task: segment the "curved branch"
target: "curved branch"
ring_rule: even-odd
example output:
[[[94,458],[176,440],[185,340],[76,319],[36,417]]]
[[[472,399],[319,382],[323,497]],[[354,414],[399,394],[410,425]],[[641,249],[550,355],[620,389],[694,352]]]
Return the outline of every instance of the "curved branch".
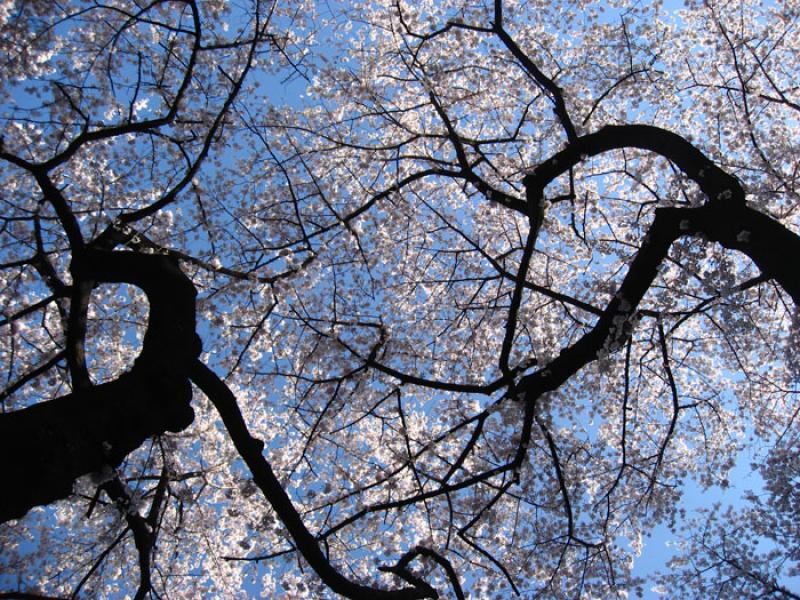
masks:
[[[390,567],[379,567],[380,570],[397,574],[405,578],[413,576],[407,568],[410,563],[419,556],[430,558],[444,569],[447,575],[457,599],[460,600],[465,600],[465,596],[457,574],[450,561],[439,553],[423,546],[418,546],[402,556],[394,566]]]
[[[529,203],[540,201],[548,184],[588,157],[623,148],[637,148],[654,152],[671,161],[688,177],[696,183],[709,200],[703,207],[671,210],[683,210],[681,231],[688,235],[701,233],[729,249],[739,250],[749,256],[766,276],[773,278],[790,294],[796,304],[800,306],[800,275],[785,257],[800,256],[800,237],[769,216],[745,205],[745,190],[738,179],[720,168],[691,143],[679,135],[657,127],[645,125],[606,126],[594,133],[581,137],[538,167],[524,179]]]
[[[106,465],[116,466],[148,437],[168,431],[180,431],[192,422],[194,414],[190,404],[191,396],[188,369],[200,352],[199,339],[195,332],[195,288],[171,257],[123,252],[88,250],[73,261],[72,270],[84,279],[110,283],[130,283],[143,289],[150,301],[150,312],[141,352],[132,369],[114,381],[86,389],[78,389],[68,395],[13,412],[0,414],[0,455],[15,456],[14,460],[0,461],[0,480],[10,493],[0,494],[0,522],[23,516],[29,509],[70,495],[74,481],[80,476],[101,470]]]

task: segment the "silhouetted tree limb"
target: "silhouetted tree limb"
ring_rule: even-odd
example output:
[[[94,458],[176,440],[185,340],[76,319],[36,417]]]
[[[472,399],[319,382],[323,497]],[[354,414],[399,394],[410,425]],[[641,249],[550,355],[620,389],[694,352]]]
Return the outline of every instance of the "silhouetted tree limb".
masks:
[[[297,549],[319,576],[332,590],[349,598],[369,600],[435,598],[439,595],[426,583],[419,581],[414,583],[414,587],[389,591],[367,586],[351,581],[339,572],[322,551],[316,538],[306,527],[288,495],[275,475],[269,463],[262,455],[264,443],[252,437],[243,418],[235,397],[225,383],[203,363],[196,361],[191,371],[190,377],[215,406],[238,452],[247,465],[257,485],[291,535]]]
[[[127,454],[139,447],[146,438],[168,431],[180,431],[192,423],[191,388],[188,379],[188,367],[200,352],[199,338],[195,332],[195,288],[171,257],[155,255],[88,250],[74,260],[73,271],[97,282],[110,283],[127,283],[138,286],[146,293],[150,303],[150,315],[141,353],[131,370],[114,381],[80,390],[59,398],[9,413],[0,414],[0,451],[16,458],[0,462],[0,478],[6,490],[14,491],[0,495],[0,522],[23,516],[33,506],[45,504],[70,495],[76,478],[119,464]]]

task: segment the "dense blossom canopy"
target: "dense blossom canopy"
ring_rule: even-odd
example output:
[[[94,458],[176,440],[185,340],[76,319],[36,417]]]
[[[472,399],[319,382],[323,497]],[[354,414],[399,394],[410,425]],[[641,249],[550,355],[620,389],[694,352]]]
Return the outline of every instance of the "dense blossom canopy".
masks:
[[[611,598],[652,590],[682,597],[797,597],[800,571],[800,268],[800,3],[711,0],[682,4],[625,0],[370,0],[335,3],[310,0],[3,0],[0,4],[0,364],[5,382],[0,395],[0,597],[179,597]],[[683,511],[685,488],[725,488],[735,465],[751,465],[761,482],[736,505]],[[678,545],[662,573],[641,579],[634,568],[648,533],[659,524],[671,527]]]

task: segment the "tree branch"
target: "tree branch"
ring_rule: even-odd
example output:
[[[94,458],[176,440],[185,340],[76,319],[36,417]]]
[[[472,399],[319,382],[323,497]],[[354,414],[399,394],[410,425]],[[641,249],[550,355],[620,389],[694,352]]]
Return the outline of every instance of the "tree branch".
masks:
[[[190,405],[191,389],[188,379],[188,368],[200,352],[199,339],[195,332],[195,290],[193,284],[180,270],[176,260],[163,256],[89,250],[73,261],[73,270],[85,278],[108,283],[130,283],[143,289],[150,301],[150,314],[141,352],[132,369],[114,381],[99,386],[76,390],[71,394],[17,411],[0,414],[0,452],[16,460],[0,461],[0,481],[15,493],[0,494],[0,522],[23,516],[33,506],[46,504],[71,494],[74,481],[80,476],[101,470],[106,465],[116,466],[148,437],[168,431],[180,431],[192,422],[194,414]]]
[[[234,395],[215,373],[199,361],[195,361],[190,374],[192,380],[210,400],[217,410],[238,452],[252,473],[254,480],[289,532],[298,550],[326,585],[336,592],[349,598],[366,600],[434,598],[438,595],[427,585],[416,585],[411,588],[389,591],[363,585],[348,579],[337,570],[320,548],[317,540],[306,527],[294,505],[262,453],[264,446],[263,442],[252,437],[243,418]]]

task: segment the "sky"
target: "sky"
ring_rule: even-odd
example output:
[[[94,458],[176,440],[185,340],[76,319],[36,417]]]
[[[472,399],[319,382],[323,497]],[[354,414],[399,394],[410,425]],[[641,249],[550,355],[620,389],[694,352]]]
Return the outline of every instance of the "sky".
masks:
[[[714,502],[719,502],[737,507],[742,505],[743,494],[750,490],[760,491],[763,484],[759,475],[750,468],[750,458],[743,452],[731,474],[729,487],[723,490],[717,486],[703,491],[697,484],[689,484],[684,491],[683,502],[687,509],[707,507]],[[645,576],[663,568],[672,552],[671,545],[675,543],[676,537],[663,525],[654,530],[645,543],[642,555],[636,564],[635,573]],[[288,81],[277,78],[268,78],[263,82],[273,100],[285,103],[290,106],[300,106],[303,101],[301,95],[304,90],[304,79],[295,78]],[[648,599],[664,598],[664,595],[647,587],[644,597]],[[0,576],[0,587],[5,587],[7,580]],[[676,6],[678,2],[669,2],[668,6]]]
[[[683,490],[682,504],[689,514],[698,509],[708,508],[715,504],[740,508],[744,506],[744,495],[749,492],[763,492],[763,481],[758,473],[751,468],[752,456],[748,456],[748,451],[743,451],[729,475],[729,485],[726,489],[716,485],[706,489],[694,481],[688,481]],[[667,524],[662,523],[646,535],[641,555],[636,561],[633,573],[648,579],[659,572],[665,570],[668,561],[675,553],[675,546],[680,540],[679,535],[671,531]],[[265,87],[274,101],[284,103],[289,106],[300,107],[309,100],[304,94],[307,81],[299,77],[295,77],[289,80],[273,78],[264,81]],[[669,597],[668,590],[659,589],[653,582],[645,586],[643,599],[648,600],[662,600]],[[683,7],[682,0],[669,0],[663,3],[663,8],[668,11],[674,11]],[[620,17],[613,9],[609,9],[605,16],[611,21]],[[318,50],[324,53],[329,52],[323,43]],[[318,38],[324,40],[324,33]],[[333,3],[334,8],[339,4]]]

